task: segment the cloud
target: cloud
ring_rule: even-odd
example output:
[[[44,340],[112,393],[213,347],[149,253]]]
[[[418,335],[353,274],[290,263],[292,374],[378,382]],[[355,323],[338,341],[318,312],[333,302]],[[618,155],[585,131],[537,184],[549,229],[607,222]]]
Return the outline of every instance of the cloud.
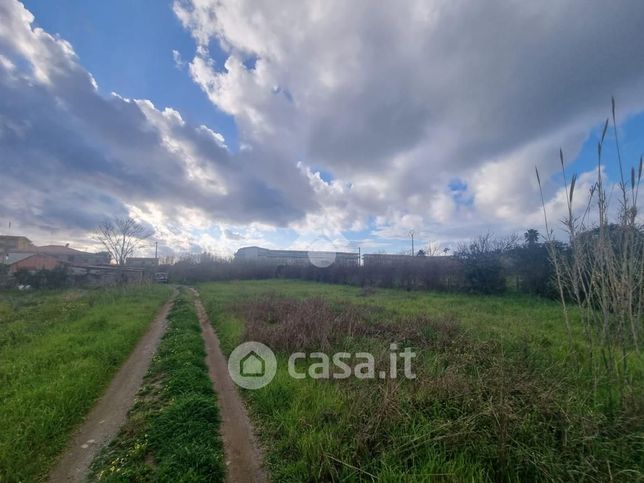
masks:
[[[335,206],[337,219],[348,213],[343,223],[345,227],[357,217],[375,216],[404,232],[406,218],[448,233],[451,225],[469,217],[478,220],[471,229],[492,225],[503,230],[521,226],[525,214],[539,208],[533,165],[540,164],[547,178],[557,169],[557,152],[561,145],[574,157],[591,127],[604,117],[611,94],[618,98],[624,116],[643,109],[644,64],[635,61],[644,42],[640,21],[644,16],[644,3],[633,0],[607,6],[604,1],[555,0],[530,4],[497,0],[478,4],[462,0],[393,2],[346,1],[310,2],[279,0],[258,3],[241,0],[176,0],[175,13],[195,38],[196,50],[190,65],[191,76],[217,107],[235,117],[247,142],[267,146],[279,141],[281,151],[304,163],[335,174],[337,188],[317,189],[318,198],[327,213]],[[446,187],[456,175],[467,183],[472,206],[456,206]],[[224,68],[217,68],[208,53],[211,42],[218,42],[228,55]],[[352,187],[338,193],[339,180]],[[547,195],[553,196],[557,188],[547,185]]]
[[[178,226],[185,237],[194,223],[189,219],[201,215],[213,222],[249,224],[260,222],[284,226],[316,205],[305,178],[296,167],[282,162],[278,154],[262,148],[236,155],[229,153],[222,135],[204,126],[194,126],[185,122],[178,111],[170,108],[158,109],[150,101],[123,98],[116,93],[106,97],[98,92],[96,82],[79,64],[70,44],[33,26],[33,16],[18,2],[1,2],[0,14],[4,21],[0,27],[0,166],[1,218],[14,220],[14,226],[38,234],[58,232],[57,236],[79,236],[90,231],[104,218],[138,213],[142,218],[152,217],[156,224]]]
[[[403,240],[413,228],[419,239],[445,243],[490,230],[502,233],[541,225],[539,192],[533,172],[538,163],[545,181],[546,203],[559,211],[563,194],[551,176],[557,171],[559,146],[573,159],[592,127],[605,116],[609,95],[617,96],[623,118],[643,110],[644,64],[638,61],[644,40],[644,3],[627,0],[607,6],[600,0],[548,0],[534,3],[494,0],[479,4],[463,0],[413,0],[406,2],[272,0],[259,3],[246,0],[176,0],[173,11],[194,38],[195,50],[190,60],[172,50],[175,65],[190,76],[217,109],[234,117],[241,149],[232,153],[223,136],[207,126],[185,122],[178,106],[155,106],[148,100],[101,94],[93,76],[82,67],[70,43],[35,26],[32,14],[17,1],[0,2],[0,218],[13,221],[16,228],[41,239],[88,240],[87,235],[103,217],[132,215],[154,226],[162,246],[179,252],[203,248],[229,254],[241,243],[273,245],[298,244],[321,237],[343,244],[348,231],[360,233],[365,245],[381,248],[391,240]],[[209,54],[216,42],[228,57],[222,66]]]
[[[179,51],[175,49],[172,50],[173,59],[176,68],[180,70],[186,67],[187,63],[188,62],[184,61]]]

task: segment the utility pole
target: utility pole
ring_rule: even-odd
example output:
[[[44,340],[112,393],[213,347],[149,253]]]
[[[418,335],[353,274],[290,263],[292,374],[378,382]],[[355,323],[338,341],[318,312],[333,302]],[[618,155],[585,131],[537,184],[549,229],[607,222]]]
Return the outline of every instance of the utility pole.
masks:
[[[361,248],[359,247],[358,246],[359,260],[358,266],[361,266],[362,265],[361,260]]]
[[[158,242],[155,242],[155,258],[158,259]]]
[[[415,234],[413,230],[412,229],[409,233],[409,234],[411,238],[411,256],[414,256],[414,234]]]

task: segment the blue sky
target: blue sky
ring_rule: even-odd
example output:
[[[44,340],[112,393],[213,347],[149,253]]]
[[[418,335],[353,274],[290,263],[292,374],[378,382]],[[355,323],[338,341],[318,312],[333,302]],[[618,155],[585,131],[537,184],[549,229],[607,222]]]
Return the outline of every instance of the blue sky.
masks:
[[[236,130],[234,118],[221,112],[209,102],[206,95],[182,69],[177,68],[173,55],[173,50],[178,51],[183,59],[190,59],[194,50],[194,43],[189,32],[184,29],[172,10],[172,1],[138,1],[116,0],[107,2],[67,0],[53,2],[44,0],[24,1],[25,6],[35,15],[37,25],[49,32],[57,34],[71,43],[82,64],[96,79],[102,92],[106,93],[115,92],[125,97],[151,100],[158,108],[172,107],[180,111],[186,121],[196,124],[205,124],[225,137],[227,145],[235,151],[238,147]],[[212,43],[210,53],[216,65],[223,66],[226,56],[218,47],[218,43]]]
[[[208,0],[80,2],[76,1],[9,0],[1,8],[6,27],[0,30],[0,150],[4,174],[0,220],[40,242],[66,242],[92,247],[91,227],[108,216],[131,215],[152,226],[165,254],[205,250],[227,256],[243,245],[303,248],[325,244],[339,249],[397,252],[409,249],[409,230],[416,232],[417,245],[452,246],[486,231],[504,235],[543,225],[533,166],[537,165],[546,181],[546,201],[555,219],[562,210],[558,150],[564,148],[568,172],[588,173],[596,168],[596,144],[613,95],[617,97],[619,134],[626,167],[635,164],[644,150],[644,64],[639,62],[644,36],[639,20],[644,14],[642,2],[627,0],[608,9],[600,1],[552,0],[531,7],[494,0],[484,6],[463,2],[411,1],[402,6],[398,2],[330,1],[323,6],[293,1]],[[612,183],[618,179],[612,128],[606,140],[606,171]],[[89,73],[98,82],[98,92],[86,80]],[[587,174],[580,189],[589,187],[593,177]],[[25,178],[23,172],[50,174]]]
[[[621,153],[624,163],[624,170],[629,171],[629,167],[635,165],[644,151],[644,112],[629,117],[619,124],[617,134]],[[604,123],[602,122],[591,128],[588,136],[581,148],[577,156],[573,159],[568,168],[572,172],[578,172],[596,168],[598,160],[598,151],[597,146],[601,139]],[[607,172],[612,179],[619,179],[619,165],[613,125],[611,119],[604,143],[603,155],[604,163]],[[630,176],[629,172],[625,172],[624,176]]]

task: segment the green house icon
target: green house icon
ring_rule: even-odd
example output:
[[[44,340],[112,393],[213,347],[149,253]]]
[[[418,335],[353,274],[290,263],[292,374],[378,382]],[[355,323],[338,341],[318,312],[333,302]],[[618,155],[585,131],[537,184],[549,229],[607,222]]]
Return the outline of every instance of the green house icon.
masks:
[[[266,364],[264,360],[255,350],[251,351],[240,360],[240,373],[242,377],[263,377],[265,374],[265,366]]]

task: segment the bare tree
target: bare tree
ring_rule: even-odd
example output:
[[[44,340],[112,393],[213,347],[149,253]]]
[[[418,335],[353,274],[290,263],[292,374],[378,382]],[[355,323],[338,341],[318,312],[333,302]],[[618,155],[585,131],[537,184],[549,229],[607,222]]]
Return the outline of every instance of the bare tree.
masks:
[[[427,245],[427,248],[424,250],[427,256],[439,256],[443,251],[440,247],[440,243],[436,241],[430,240]]]
[[[103,245],[109,253],[112,259],[119,265],[125,265],[127,258],[133,254],[152,233],[143,225],[133,219],[129,218],[117,218],[113,221],[106,221],[100,224],[97,229],[96,237]]]

